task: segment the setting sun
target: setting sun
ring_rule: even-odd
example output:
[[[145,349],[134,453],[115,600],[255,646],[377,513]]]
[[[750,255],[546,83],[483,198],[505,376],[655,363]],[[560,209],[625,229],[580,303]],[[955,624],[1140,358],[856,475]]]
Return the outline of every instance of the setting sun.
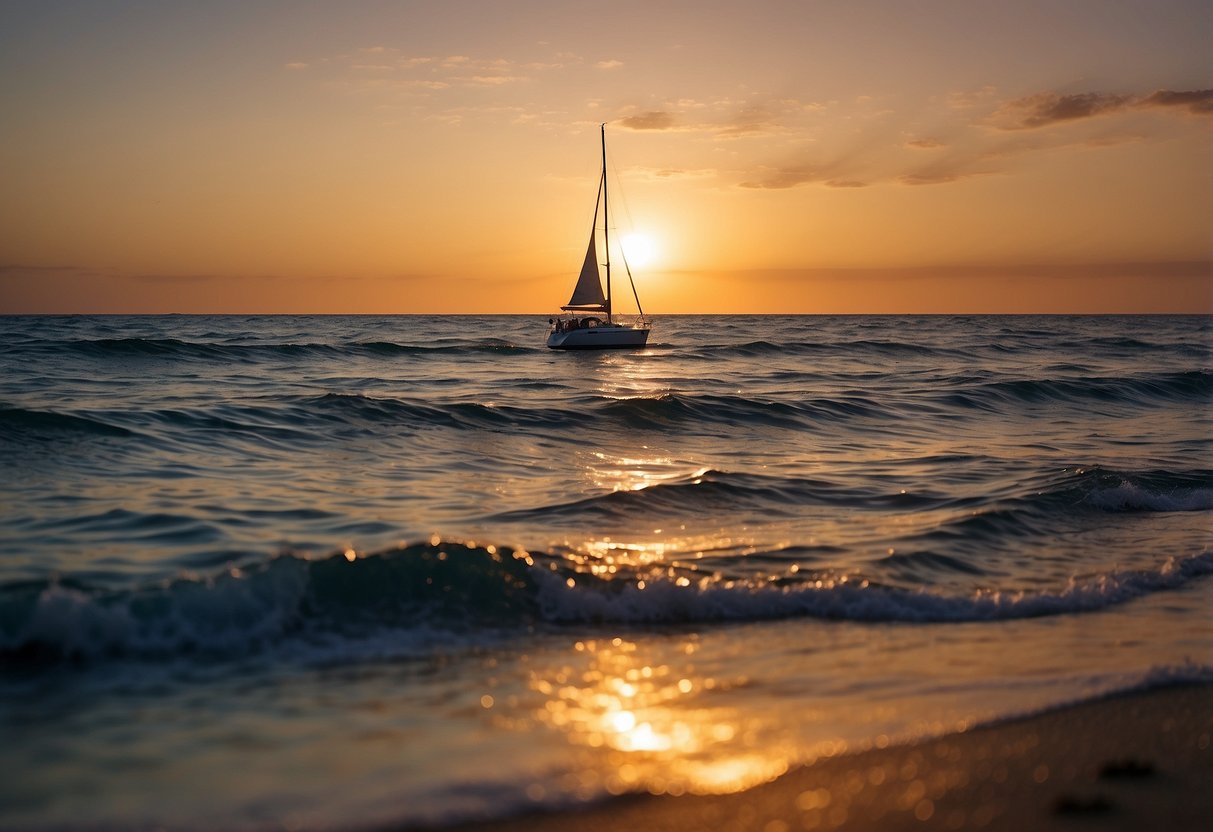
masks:
[[[625,235],[622,239],[622,245],[625,258],[630,266],[641,268],[648,266],[654,263],[659,255],[659,249],[655,239],[652,235],[642,232],[632,232]]]

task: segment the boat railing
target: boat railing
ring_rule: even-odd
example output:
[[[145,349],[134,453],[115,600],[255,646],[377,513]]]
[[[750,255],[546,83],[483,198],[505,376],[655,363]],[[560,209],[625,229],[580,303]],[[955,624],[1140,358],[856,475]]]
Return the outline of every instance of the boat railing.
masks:
[[[638,314],[616,313],[612,315],[612,320],[617,323],[636,326],[649,326],[651,322],[650,316],[643,314]]]

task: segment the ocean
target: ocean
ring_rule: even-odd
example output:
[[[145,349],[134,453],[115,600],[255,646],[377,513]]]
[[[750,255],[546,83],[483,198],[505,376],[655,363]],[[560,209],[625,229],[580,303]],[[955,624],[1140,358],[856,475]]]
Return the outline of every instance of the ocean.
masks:
[[[559,353],[545,349],[546,316],[13,316],[0,319],[0,827],[7,829],[361,829],[440,825],[649,793],[716,793],[740,790],[820,757],[930,736],[1119,691],[1213,678],[1213,319],[1207,317],[661,316],[643,351]]]

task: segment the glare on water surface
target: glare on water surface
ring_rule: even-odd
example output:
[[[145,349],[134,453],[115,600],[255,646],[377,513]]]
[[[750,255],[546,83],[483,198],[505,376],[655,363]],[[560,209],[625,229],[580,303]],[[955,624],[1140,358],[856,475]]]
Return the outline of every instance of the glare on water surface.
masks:
[[[687,640],[678,669],[658,659],[646,657],[638,643],[618,638],[576,641],[572,662],[547,675],[533,673],[530,687],[545,698],[537,717],[540,722],[567,734],[571,743],[603,752],[597,759],[608,764],[603,785],[613,793],[642,789],[661,793],[720,793],[740,790],[776,777],[788,768],[788,758],[769,748],[757,749],[758,726],[752,717],[744,717],[733,707],[711,704],[711,692],[744,683],[744,680],[721,680],[695,672],[695,641]]]

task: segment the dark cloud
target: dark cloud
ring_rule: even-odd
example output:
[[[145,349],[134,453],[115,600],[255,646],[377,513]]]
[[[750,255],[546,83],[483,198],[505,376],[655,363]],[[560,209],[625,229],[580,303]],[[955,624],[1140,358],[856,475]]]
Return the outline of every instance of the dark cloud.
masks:
[[[1198,115],[1213,114],[1213,89],[1185,91],[1159,90],[1145,96],[1093,92],[1070,94],[1044,92],[1007,102],[991,117],[991,123],[1006,130],[1031,130],[1063,122],[1076,121],[1130,109],[1174,108]]]
[[[868,187],[869,183],[857,180],[844,180],[832,179],[824,183],[827,187],[836,188],[859,188]]]
[[[634,130],[669,130],[675,126],[675,120],[673,114],[663,111],[650,111],[639,115],[626,117],[620,122],[623,127]]]
[[[939,139],[931,137],[925,137],[925,138],[907,141],[905,146],[917,149],[932,149],[945,147],[946,143]]]
[[[1213,114],[1213,88],[1204,90],[1182,91],[1159,90],[1139,100],[1136,105],[1144,108],[1163,107],[1176,107],[1185,109],[1194,114]]]
[[[1098,93],[1082,93],[1065,95],[1049,92],[1045,92],[1012,101],[1002,107],[994,116],[1005,129],[1036,129],[1060,122],[1079,120],[1123,109],[1131,102],[1132,96]]]

